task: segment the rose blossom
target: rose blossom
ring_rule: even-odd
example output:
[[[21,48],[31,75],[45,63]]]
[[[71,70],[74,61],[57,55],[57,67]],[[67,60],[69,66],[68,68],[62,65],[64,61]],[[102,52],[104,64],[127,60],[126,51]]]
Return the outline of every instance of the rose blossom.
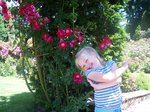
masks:
[[[48,35],[50,34],[45,33],[42,34],[42,39],[45,40],[49,45],[53,40],[52,36]]]
[[[82,75],[78,73],[74,73],[73,76],[73,81],[77,84],[81,84],[83,80]]]
[[[34,19],[36,19],[40,18],[40,16],[35,7],[34,4],[28,3],[27,4],[21,7],[20,6],[19,13],[20,15],[25,16],[26,21],[29,22],[30,22]]]
[[[22,51],[20,47],[18,46],[17,46],[14,51],[15,56],[16,55],[21,56]]]
[[[98,43],[98,45],[102,51],[103,50],[107,49],[112,45],[112,41],[106,36],[101,37],[103,38],[102,42]]]
[[[51,21],[47,18],[49,17],[45,17],[43,21],[44,24],[46,24],[50,22]]]
[[[53,41],[53,40],[52,36],[48,36],[45,41],[49,44]]]
[[[61,39],[66,36],[66,34],[65,30],[64,30],[60,28],[59,28],[56,34],[60,39]]]
[[[84,39],[83,36],[79,36],[78,39],[79,42],[83,42]]]
[[[109,37],[105,36],[101,37],[103,38],[103,40],[107,45],[108,48],[111,44],[112,46],[112,42]]]
[[[8,48],[4,47],[3,47],[1,51],[0,50],[0,55],[1,53],[2,57],[8,57],[6,56],[10,53],[9,52]]]
[[[34,29],[34,30],[38,31],[41,30],[41,27],[39,22],[35,20],[33,20],[32,19],[31,24]]]
[[[72,40],[70,43],[70,47],[73,48],[78,42],[78,40],[76,39]]]
[[[58,47],[61,49],[64,49],[68,47],[68,44],[65,42],[67,41],[61,40]]]
[[[98,43],[98,47],[99,46],[101,50],[105,50],[106,48],[106,44],[103,40],[102,42]]]
[[[70,36],[72,33],[72,29],[70,28],[66,28],[65,33],[66,31],[66,36]]]

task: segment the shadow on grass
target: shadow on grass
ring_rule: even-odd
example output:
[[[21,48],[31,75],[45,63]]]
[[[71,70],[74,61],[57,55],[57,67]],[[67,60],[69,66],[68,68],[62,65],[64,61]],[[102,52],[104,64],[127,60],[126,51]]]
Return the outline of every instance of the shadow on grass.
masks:
[[[9,97],[5,96],[0,96],[0,112],[32,112],[34,104],[34,98],[32,94],[30,93],[23,92],[25,93],[17,94],[16,94],[12,96],[7,96]]]

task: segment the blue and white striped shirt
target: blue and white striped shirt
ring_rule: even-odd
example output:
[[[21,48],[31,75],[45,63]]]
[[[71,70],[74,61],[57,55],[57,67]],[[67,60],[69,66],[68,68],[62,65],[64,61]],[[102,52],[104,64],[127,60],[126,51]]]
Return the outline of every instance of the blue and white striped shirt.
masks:
[[[95,89],[94,98],[95,102],[95,106],[99,108],[111,108],[109,109],[119,108],[121,106],[122,102],[121,92],[120,85],[118,84],[107,88],[96,90]],[[115,62],[112,60],[108,61],[107,61],[105,66],[101,68],[92,69],[88,69],[85,73],[86,77],[87,76],[92,72],[98,72],[103,73],[103,74],[108,72],[111,71],[112,67],[112,66]],[[93,81],[93,83],[98,84],[102,82],[97,82]]]

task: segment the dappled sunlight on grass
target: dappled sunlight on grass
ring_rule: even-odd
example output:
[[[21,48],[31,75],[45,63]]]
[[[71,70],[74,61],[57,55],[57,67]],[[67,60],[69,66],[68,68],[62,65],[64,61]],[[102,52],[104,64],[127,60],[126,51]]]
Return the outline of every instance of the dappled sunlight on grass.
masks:
[[[24,80],[20,78],[12,77],[0,77],[0,112],[32,112],[33,107],[34,103],[34,99],[33,95],[28,89]]]
[[[10,96],[0,96],[0,112],[32,112],[32,110],[34,103],[34,99],[32,94],[30,93],[20,93],[22,94],[17,94]]]
[[[7,96],[16,94],[24,92],[29,92],[29,91],[26,85],[24,80],[22,79],[17,78],[13,77],[0,77],[0,96]]]

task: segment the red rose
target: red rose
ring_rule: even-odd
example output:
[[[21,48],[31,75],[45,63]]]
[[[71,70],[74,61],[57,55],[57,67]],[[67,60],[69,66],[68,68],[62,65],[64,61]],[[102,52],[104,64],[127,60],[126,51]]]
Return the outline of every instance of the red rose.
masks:
[[[31,16],[35,15],[37,12],[35,7],[34,4],[30,3],[28,3],[25,5],[25,9],[26,15]]]
[[[50,21],[46,16],[43,21],[44,24],[46,24],[50,22]]]
[[[83,79],[81,74],[77,73],[76,73],[74,74],[73,75],[73,81],[77,84],[78,84],[82,83]]]
[[[102,43],[101,41],[98,45],[102,51],[103,50],[108,49],[112,44],[112,42],[109,37],[105,36],[101,37],[103,38]]]
[[[45,40],[49,45],[53,40],[52,36],[48,35],[50,34],[45,33],[42,34],[42,39]]]
[[[46,38],[50,35],[46,33],[43,33],[42,35],[42,39],[45,40],[46,40]]]
[[[19,11],[20,15],[25,15],[26,17],[27,18],[31,18],[35,19],[40,18],[40,16],[35,7],[34,4],[28,3],[24,6],[22,7],[20,7]],[[28,20],[29,19],[27,19],[27,20]],[[29,20],[30,22],[30,19]]]
[[[49,45],[53,40],[52,36],[48,36],[46,39],[46,41]]]
[[[70,36],[72,33],[72,29],[70,28],[66,28],[65,32],[66,34],[66,36]]]
[[[9,17],[8,13],[4,13],[3,16],[4,16],[4,20],[8,21],[10,19],[10,15]]]
[[[61,40],[58,47],[61,49],[64,49],[68,47],[68,44],[63,40]]]
[[[109,46],[112,45],[112,42],[109,37],[105,36],[102,37],[104,42],[106,43],[107,47],[111,47]]]
[[[38,31],[42,29],[41,28],[40,23],[35,20],[32,20],[31,25],[32,23],[32,28],[33,26],[34,30]]]
[[[65,30],[64,30],[60,28],[59,28],[56,34],[57,34],[57,36],[61,39],[66,36],[66,34]]]
[[[0,1],[0,6],[3,8],[1,9],[7,11],[8,9],[5,1],[3,0]]]
[[[78,39],[79,42],[83,42],[84,39],[83,36],[79,36]]]
[[[73,48],[78,42],[78,40],[76,39],[72,40],[70,43],[70,47]]]
[[[25,7],[20,7],[19,12],[20,15],[25,15]]]
[[[98,46],[99,46],[101,50],[105,50],[107,47],[105,42],[103,41],[99,43],[98,42]]]

